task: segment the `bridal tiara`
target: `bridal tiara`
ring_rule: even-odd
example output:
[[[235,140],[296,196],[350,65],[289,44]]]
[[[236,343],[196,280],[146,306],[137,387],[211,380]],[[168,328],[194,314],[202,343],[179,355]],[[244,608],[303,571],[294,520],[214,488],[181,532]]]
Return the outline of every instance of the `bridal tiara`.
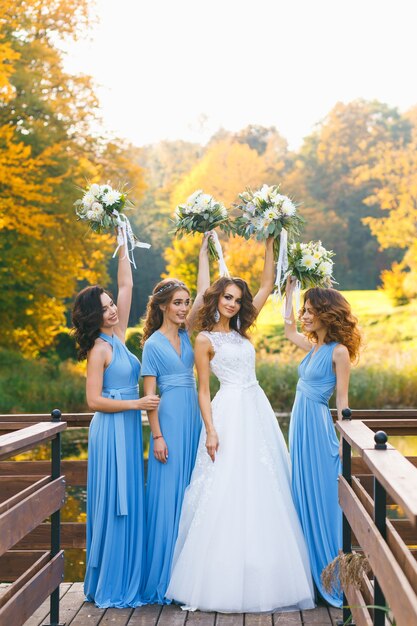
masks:
[[[186,285],[182,282],[169,282],[157,290],[153,295],[156,295],[161,293],[169,289],[180,287],[182,288],[186,288]]]

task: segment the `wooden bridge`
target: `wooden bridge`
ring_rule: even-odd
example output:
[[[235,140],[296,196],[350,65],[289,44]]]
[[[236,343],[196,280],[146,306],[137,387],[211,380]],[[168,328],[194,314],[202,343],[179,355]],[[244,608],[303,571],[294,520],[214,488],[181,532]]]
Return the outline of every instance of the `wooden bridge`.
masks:
[[[182,611],[179,607],[153,605],[132,609],[99,609],[84,601],[81,583],[63,582],[63,549],[85,548],[85,524],[78,521],[60,522],[60,509],[63,505],[66,486],[86,486],[86,460],[60,461],[60,436],[66,428],[88,427],[92,414],[62,414],[62,421],[49,415],[0,415],[0,610],[0,626],[33,626],[66,624],[73,626],[95,625],[134,626],[295,626],[306,624],[333,626],[342,618],[342,612],[322,605],[311,611],[268,614],[220,614]],[[359,587],[349,586],[344,590],[346,606],[343,613],[343,621],[347,619],[351,610],[357,626],[385,625],[387,614],[395,618],[397,626],[417,626],[417,456],[406,458],[388,443],[386,449],[375,449],[374,431],[382,430],[389,435],[417,435],[417,410],[395,411],[354,411],[351,420],[336,425],[343,439],[344,467],[339,486],[339,498],[344,514],[344,550],[366,554],[372,573],[363,576]],[[46,442],[51,442],[51,461],[15,461],[13,456]],[[396,506],[397,520],[386,516]],[[367,608],[376,605],[389,608],[389,614],[381,609]]]

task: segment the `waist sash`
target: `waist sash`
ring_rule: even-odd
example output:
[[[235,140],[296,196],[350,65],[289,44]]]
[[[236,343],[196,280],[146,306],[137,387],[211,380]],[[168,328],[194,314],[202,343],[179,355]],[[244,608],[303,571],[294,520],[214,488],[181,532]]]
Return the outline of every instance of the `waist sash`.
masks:
[[[335,377],[324,379],[318,381],[306,381],[300,378],[297,384],[297,392],[302,394],[313,401],[321,404],[328,405],[328,402],[333,392],[335,384]]]
[[[229,387],[239,389],[248,389],[259,385],[259,382],[256,380],[244,383],[235,382],[237,383],[229,382],[221,382],[220,385],[220,389]]]
[[[176,374],[159,376],[157,381],[161,394],[172,390],[176,388],[181,387],[196,388],[196,384],[194,376],[192,372],[185,372]]]
[[[127,481],[126,466],[125,437],[124,412],[112,413],[114,417],[115,444],[116,460],[117,488],[117,515],[123,516],[128,514],[127,499]],[[123,395],[139,395],[139,389],[138,384],[130,387],[116,388],[109,389],[105,387],[102,392],[102,396],[117,400],[123,400]]]

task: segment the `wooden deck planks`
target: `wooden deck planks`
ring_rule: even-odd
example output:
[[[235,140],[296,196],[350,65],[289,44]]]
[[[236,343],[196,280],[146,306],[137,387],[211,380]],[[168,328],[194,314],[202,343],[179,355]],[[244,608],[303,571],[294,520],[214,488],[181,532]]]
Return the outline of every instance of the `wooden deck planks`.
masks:
[[[327,607],[321,606],[317,606],[314,610],[302,611],[302,624],[311,624],[323,626],[332,626],[332,622]]]
[[[83,582],[75,583],[62,583],[60,587],[60,622],[70,626],[305,626],[335,626],[342,616],[341,610],[320,606],[308,611],[302,611],[267,613],[228,614],[194,611],[183,611],[178,605],[148,605],[134,609],[99,609],[94,604],[84,601]],[[42,626],[48,623],[49,613],[49,598],[36,611],[23,626]],[[9,585],[0,583],[0,595]]]
[[[40,626],[40,624],[43,624],[49,614],[50,606],[50,598],[48,597],[38,608],[30,618],[25,622],[24,626]],[[60,586],[60,596],[61,602],[71,587],[73,583],[62,583]]]
[[[133,612],[126,626],[155,626],[158,620],[163,608],[161,605],[153,604],[155,605],[147,605],[140,607],[136,608]]]
[[[294,611],[292,612],[276,613],[272,614],[274,626],[302,626],[302,620],[300,611]]]
[[[245,615],[244,626],[273,626],[272,614],[262,613],[249,613]],[[188,621],[187,624],[188,626]]]

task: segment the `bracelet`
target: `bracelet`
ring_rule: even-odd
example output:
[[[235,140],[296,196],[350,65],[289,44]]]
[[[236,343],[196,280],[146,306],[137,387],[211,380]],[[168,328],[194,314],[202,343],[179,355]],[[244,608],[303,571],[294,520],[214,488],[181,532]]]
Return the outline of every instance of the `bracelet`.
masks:
[[[155,436],[153,436],[153,440],[160,439],[158,438],[163,438],[163,437],[162,433],[161,435]]]

